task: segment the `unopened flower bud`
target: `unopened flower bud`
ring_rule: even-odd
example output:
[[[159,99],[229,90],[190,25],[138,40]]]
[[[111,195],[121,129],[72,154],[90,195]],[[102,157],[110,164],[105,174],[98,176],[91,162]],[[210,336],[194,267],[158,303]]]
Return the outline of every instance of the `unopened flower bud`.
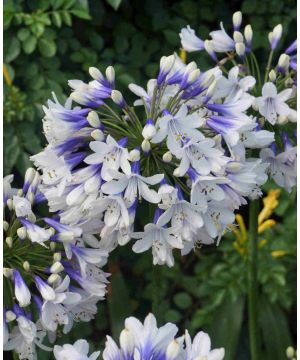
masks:
[[[172,153],[169,151],[165,153],[162,158],[164,162],[169,163],[172,161]]]
[[[4,231],[7,231],[9,227],[9,223],[7,221],[3,221],[3,227]]]
[[[234,30],[239,30],[242,22],[242,15],[241,11],[238,11],[234,13],[232,19],[233,24],[234,28]]]
[[[22,189],[18,189],[17,193],[17,197],[18,196],[22,197],[23,195],[23,190]]]
[[[180,172],[179,168],[177,168],[173,171],[173,175],[176,177],[180,177]]]
[[[283,115],[279,115],[277,119],[277,123],[280,125],[284,125],[284,124],[288,123],[288,117]]]
[[[238,31],[234,31],[233,37],[235,42],[238,43],[243,43],[244,41],[244,39],[242,33]]]
[[[28,261],[25,261],[23,264],[23,266],[24,270],[28,272],[30,269],[30,265]]]
[[[111,94],[111,98],[115,104],[116,104],[122,108],[124,108],[126,105],[125,101],[121,92],[117,90],[112,90]]]
[[[25,227],[19,227],[21,228],[17,229],[17,233],[18,237],[22,240],[26,239],[27,235],[27,232]]]
[[[74,238],[74,233],[71,231],[65,231],[60,233],[59,233],[57,237],[58,239],[59,240],[63,242],[69,242],[73,240]]]
[[[178,355],[180,350],[180,346],[178,342],[175,339],[168,345],[166,353],[166,358],[170,360],[176,359]]]
[[[28,217],[27,217],[30,222],[35,223],[36,221],[36,215],[35,217],[34,213],[32,213],[28,214]]]
[[[112,66],[108,66],[110,67],[107,67],[106,72],[105,71],[107,79],[110,83],[111,84],[113,84],[115,80],[115,71],[113,67]]]
[[[281,54],[279,58],[278,65],[278,71],[285,74],[288,69],[290,63],[290,59],[289,55],[283,54]]]
[[[141,145],[142,150],[146,153],[148,153],[151,149],[151,145],[149,141],[145,139],[145,141],[144,139]]]
[[[51,243],[50,241],[50,247],[51,251],[54,251],[56,247],[56,243],[52,241]]]
[[[268,74],[270,81],[275,82],[276,80],[277,75],[274,69],[273,69],[268,73],[270,74]]]
[[[6,237],[5,241],[6,241],[7,246],[10,248],[12,248],[13,243],[13,239],[10,237]]]
[[[57,261],[51,266],[50,271],[51,273],[56,274],[57,274],[64,270],[64,268],[62,264],[58,261]]]
[[[13,278],[13,269],[7,268],[3,268],[3,274],[6,278],[11,279]]]
[[[196,81],[200,74],[200,69],[196,69],[192,71],[189,75],[187,81],[188,84],[191,84]]]
[[[103,141],[105,138],[104,133],[99,129],[95,129],[97,130],[93,130],[91,133],[91,137],[96,140],[99,141]]]
[[[126,353],[131,353],[134,348],[134,338],[130,330],[129,330],[125,328],[125,329],[121,331],[120,336],[120,343],[122,350],[123,348]]]
[[[283,29],[281,24],[279,24],[275,26],[271,34],[272,34],[270,38],[269,36],[269,40],[271,45],[271,49],[273,49],[274,50],[277,46],[280,40],[282,35],[282,31]]]
[[[215,79],[208,88],[206,93],[206,97],[209,98],[214,94],[216,87],[217,82]]]
[[[160,70],[165,73],[168,73],[172,68],[175,62],[175,57],[173,54],[169,56],[163,56],[160,61]]]
[[[239,57],[243,58],[245,54],[246,48],[245,49],[245,44],[241,42],[237,43],[235,45],[236,52]]]
[[[99,128],[101,124],[99,117],[96,111],[90,111],[87,117],[87,119],[90,125],[95,128]]]
[[[33,204],[34,202],[35,196],[33,192],[29,191],[27,194],[27,196],[26,196],[30,203]]]
[[[211,57],[213,60],[217,62],[218,60],[213,48],[212,43],[210,40],[205,40],[204,43],[204,47],[206,51]]]
[[[140,151],[138,149],[134,149],[130,151],[129,154],[129,161],[133,162],[141,160],[140,159]]]
[[[93,79],[98,80],[96,81],[100,81],[103,80],[103,76],[99,69],[98,69],[95,67],[90,67],[89,69],[89,73]]]
[[[61,261],[61,259],[62,257],[60,252],[57,252],[53,254],[53,260],[56,261],[54,262]]]
[[[156,133],[156,129],[154,123],[152,119],[148,119],[146,123],[146,124],[143,129],[142,134],[144,138],[144,139],[148,140],[152,139],[152,138]]]
[[[293,347],[291,346],[289,346],[286,350],[286,355],[288,359],[292,359],[294,356],[295,355],[295,351]]]
[[[14,208],[13,200],[12,199],[8,199],[7,201],[7,205],[10,211],[11,210]]]
[[[57,282],[61,279],[60,275],[59,275],[55,273],[56,274],[52,274],[48,277],[48,281],[47,279],[48,284],[52,285]]]
[[[9,310],[7,312],[6,310],[5,317],[7,323],[8,321],[8,323],[15,320],[16,319],[16,315],[13,311]]]
[[[244,31],[244,35],[247,46],[251,47],[253,35],[253,32],[252,27],[249,23],[247,26],[246,24]]]

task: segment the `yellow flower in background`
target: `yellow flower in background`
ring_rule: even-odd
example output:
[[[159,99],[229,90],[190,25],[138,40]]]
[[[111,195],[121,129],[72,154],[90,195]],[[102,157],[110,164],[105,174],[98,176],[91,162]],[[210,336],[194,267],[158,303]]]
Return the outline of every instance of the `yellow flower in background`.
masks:
[[[258,234],[261,234],[276,224],[276,221],[273,219],[269,219],[273,212],[275,210],[279,203],[278,199],[280,195],[281,189],[273,189],[268,192],[267,196],[263,198],[263,202],[264,206],[259,214],[258,219]],[[241,255],[245,255],[247,251],[247,247],[246,245],[248,238],[248,232],[243,218],[241,214],[236,214],[236,221],[239,227],[231,226],[231,229],[237,239],[233,242],[233,246]],[[271,252],[272,257],[279,257],[284,256],[288,253],[283,250],[276,250]],[[267,242],[267,239],[261,239],[257,247],[261,249]]]
[[[12,80],[9,74],[9,72],[7,67],[4,63],[3,65],[3,73],[5,80],[7,84],[7,85],[11,86],[12,84]]]
[[[180,51],[180,52],[179,56],[183,63],[186,63],[187,58],[187,54],[185,50],[181,48]]]

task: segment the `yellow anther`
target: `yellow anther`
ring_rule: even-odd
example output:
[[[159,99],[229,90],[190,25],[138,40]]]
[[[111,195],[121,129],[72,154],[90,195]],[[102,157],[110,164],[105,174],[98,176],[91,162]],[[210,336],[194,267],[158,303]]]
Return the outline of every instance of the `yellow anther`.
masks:
[[[180,55],[179,53],[180,58],[184,64],[185,63],[186,63],[187,58],[187,54],[185,50],[181,48],[180,51]]]
[[[281,190],[279,189],[273,189],[269,191],[267,196],[264,198],[263,199],[264,208],[261,211],[258,217],[258,221],[259,225],[265,220],[269,218],[273,212],[274,210],[278,205],[278,198],[280,195]]]

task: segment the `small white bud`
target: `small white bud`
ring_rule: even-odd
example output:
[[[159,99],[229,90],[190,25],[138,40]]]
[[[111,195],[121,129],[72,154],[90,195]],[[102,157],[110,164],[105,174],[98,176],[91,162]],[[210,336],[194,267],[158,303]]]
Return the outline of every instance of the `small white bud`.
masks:
[[[30,269],[30,265],[28,261],[26,261],[23,263],[23,267],[25,271],[29,271]]]
[[[238,43],[243,43],[244,41],[244,39],[242,33],[238,31],[234,31],[233,37],[235,42]]]
[[[209,72],[206,72],[203,77],[203,78],[202,82],[203,86],[207,87],[211,85],[215,80],[215,76]]]
[[[168,360],[172,360],[177,358],[178,355],[180,350],[180,346],[178,342],[175,339],[168,345],[166,353],[166,357]]]
[[[241,11],[238,11],[233,14],[232,20],[234,27],[235,30],[240,28],[242,21],[242,15]]]
[[[144,138],[144,139],[148,140],[152,139],[152,138],[156,133],[156,129],[154,123],[152,119],[148,119],[146,124],[143,129],[142,134]]]
[[[14,208],[14,204],[12,199],[8,199],[7,201],[7,205],[10,211],[11,210]]]
[[[138,149],[134,149],[130,151],[129,154],[129,161],[133,162],[141,160],[140,159],[140,151]]]
[[[21,228],[17,229],[17,233],[18,237],[22,240],[26,239],[27,235],[27,232],[25,227],[19,227]]]
[[[51,251],[54,251],[56,247],[56,243],[52,241],[51,243],[50,241],[50,247]]]
[[[295,355],[295,351],[293,347],[291,346],[289,346],[286,350],[286,355],[288,359],[292,359],[294,356]]]
[[[247,45],[250,46],[252,42],[253,35],[253,31],[251,25],[249,24],[247,25],[246,26],[244,30],[244,34],[245,40]]]
[[[175,62],[175,56],[173,55],[169,55],[171,56],[163,56],[160,61],[160,68],[163,73],[168,73],[172,68]]]
[[[33,204],[34,202],[35,196],[33,192],[29,191],[27,194],[27,196],[26,196],[30,203]]]
[[[284,125],[284,124],[288,123],[288,117],[283,115],[279,115],[277,119],[277,123],[280,125]]]
[[[3,274],[6,278],[11,279],[13,278],[13,269],[7,268],[3,268]]]
[[[73,240],[74,238],[74,233],[71,231],[65,231],[58,234],[58,240],[62,241],[63,242],[69,242]]]
[[[61,261],[62,257],[60,252],[57,252],[53,254],[53,259],[55,262],[60,261]]]
[[[6,241],[7,246],[10,248],[12,248],[13,243],[13,239],[10,237],[6,237],[5,241]]]
[[[87,119],[89,123],[92,127],[96,128],[100,127],[101,123],[98,115],[96,111],[90,111],[87,117]]]
[[[268,76],[271,82],[275,82],[276,80],[277,75],[274,69],[273,69],[269,72]]]
[[[62,278],[57,274],[51,274],[48,278],[47,283],[48,281],[48,284],[52,285],[60,280]]]
[[[289,55],[285,54],[281,54],[278,61],[278,65],[279,71],[281,71],[286,72],[288,69],[290,63],[290,59]]]
[[[238,43],[236,43],[235,47],[237,55],[241,57],[243,57],[245,54],[245,44],[240,42]]]
[[[9,223],[7,221],[3,221],[3,227],[4,231],[7,231],[9,227]]]
[[[162,158],[164,162],[169,163],[172,161],[172,153],[169,151],[165,153]]]
[[[8,322],[8,323],[15,320],[16,319],[16,315],[13,311],[9,310],[5,313],[6,322]]]
[[[282,24],[279,24],[275,26],[272,32],[272,36],[273,40],[275,39],[279,39],[277,40],[279,41],[282,35],[282,33],[283,29]]]
[[[269,33],[268,34],[268,38],[270,45],[272,43],[273,33],[271,32]]]
[[[50,271],[51,273],[56,274],[57,274],[64,270],[64,268],[62,264],[58,261],[57,261],[51,266]]]
[[[30,222],[35,223],[36,221],[36,215],[35,217],[34,213],[32,213],[28,214],[28,217],[27,217]]]
[[[116,90],[112,90],[111,94],[111,98],[115,104],[119,105],[122,108],[124,108],[126,104],[122,94],[120,91]]]
[[[188,84],[192,84],[199,76],[200,74],[200,70],[198,69],[196,69],[192,71],[189,75],[187,80]]]
[[[206,94],[207,97],[211,97],[214,93],[216,88],[217,81],[215,79],[208,88]]]
[[[176,177],[180,177],[180,173],[179,168],[177,168],[173,171],[173,175]]]
[[[98,69],[95,67],[90,67],[89,69],[89,73],[93,79],[98,80],[96,81],[100,81],[103,80],[103,76],[99,69]]]
[[[106,73],[107,80],[112,84],[114,83],[115,79],[115,71],[113,67],[112,66],[108,66],[110,67],[107,67],[105,74]]]
[[[144,140],[141,145],[142,150],[147,153],[148,152],[151,150],[151,145],[149,141],[148,140]]]
[[[233,162],[229,162],[227,165],[227,169],[232,172],[239,171],[241,168],[241,163],[232,161]]]
[[[100,129],[96,129],[91,132],[91,137],[96,140],[99,141],[103,141],[105,138],[104,134]]]
[[[197,69],[197,65],[195,61],[193,61],[189,63],[186,67],[185,72],[192,72],[192,71]]]
[[[22,197],[23,195],[23,190],[22,189],[18,189],[17,193],[17,197],[18,196]]]
[[[125,328],[125,329],[121,331],[119,341],[120,339],[120,347],[126,351],[124,352],[131,353],[134,348],[134,338],[130,330],[129,330]]]
[[[27,183],[31,184],[33,181],[36,175],[36,170],[33,168],[28,168],[26,171],[24,179],[24,182]]]
[[[206,51],[211,57],[215,58],[215,55],[213,47],[212,42],[211,40],[205,40],[204,43],[204,47]]]

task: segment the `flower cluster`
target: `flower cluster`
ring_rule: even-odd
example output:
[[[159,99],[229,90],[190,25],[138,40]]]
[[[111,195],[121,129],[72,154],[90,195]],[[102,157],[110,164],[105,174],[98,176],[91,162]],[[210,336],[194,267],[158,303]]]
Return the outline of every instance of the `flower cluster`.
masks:
[[[209,52],[217,59],[215,52],[227,52],[228,56],[208,71],[201,72],[194,61],[186,65],[174,54],[161,59],[157,78],[149,80],[146,90],[135,84],[130,84],[129,89],[140,98],[130,107],[121,92],[115,89],[115,75],[112,67],[106,68],[105,77],[97,68],[90,68],[91,82],[87,83],[73,79],[69,83],[73,91],[63,107],[55,97],[55,102],[49,100],[48,107],[44,107],[44,129],[48,144],[44,151],[32,157],[35,164],[42,172],[41,190],[47,199],[51,210],[59,213],[60,221],[71,226],[79,226],[86,236],[100,235],[100,246],[109,251],[113,250],[117,245],[124,245],[131,239],[137,239],[132,249],[138,253],[152,248],[154,264],[174,265],[173,248],[180,249],[182,254],[186,254],[200,243],[209,244],[219,240],[227,227],[234,222],[234,211],[247,202],[247,198],[256,198],[261,195],[260,187],[267,179],[268,172],[278,184],[290,190],[295,185],[296,150],[287,134],[282,132],[281,150],[275,150],[275,135],[279,135],[276,126],[295,118],[295,110],[287,104],[294,101],[295,93],[292,87],[276,90],[289,85],[285,78],[294,68],[281,65],[273,70],[272,81],[264,83],[260,94],[260,81],[251,75],[247,54],[251,51],[252,29],[246,25],[244,37],[239,31],[241,23],[241,13],[233,15],[234,30],[233,39],[228,36],[224,29],[210,33],[212,40],[201,41],[190,27],[183,29],[180,34],[183,47],[188,51],[214,49]],[[148,203],[154,216],[152,223],[145,224],[144,232],[136,232],[134,219],[141,202]],[[273,30],[271,45],[273,53],[280,39],[280,25]],[[236,54],[246,61],[239,65],[233,60]],[[230,60],[236,64],[227,71],[225,65]],[[246,48],[242,57],[239,50],[242,44]],[[81,105],[72,107],[72,99]],[[286,51],[290,53],[295,51],[293,46]]]
[[[55,341],[57,331],[62,329],[65,334],[70,331],[74,322],[89,321],[93,318],[97,311],[96,303],[105,296],[108,275],[101,268],[106,263],[108,252],[102,249],[93,248],[94,244],[89,242],[82,234],[82,230],[78,227],[73,227],[60,223],[57,218],[36,218],[37,208],[41,202],[45,201],[43,194],[39,192],[40,175],[32,167],[26,171],[23,189],[15,189],[11,187],[13,176],[9,175],[4,180],[4,221],[3,225],[5,233],[4,254],[4,312],[3,316],[4,328],[4,350],[15,350],[18,354],[20,359],[36,359],[36,346],[46,350],[52,350],[42,343],[47,334],[50,342]]]
[[[168,323],[158,329],[155,317],[151,313],[144,319],[144,324],[134,317],[127,318],[125,321],[125,327],[121,332],[119,341],[120,348],[110,336],[108,336],[102,358],[106,360],[131,359],[142,359],[189,360],[203,359],[212,360],[223,360],[225,352],[223,348],[215,349],[211,350],[211,342],[209,336],[203,332],[199,332],[192,340],[187,330],[183,336],[175,337],[178,331],[176,324]],[[54,346],[54,355],[57,360],[62,360],[68,358],[87,360],[95,360],[99,356],[100,352],[94,352],[91,356],[87,356],[89,348],[88,343],[84,340],[78,340],[74,345]]]

